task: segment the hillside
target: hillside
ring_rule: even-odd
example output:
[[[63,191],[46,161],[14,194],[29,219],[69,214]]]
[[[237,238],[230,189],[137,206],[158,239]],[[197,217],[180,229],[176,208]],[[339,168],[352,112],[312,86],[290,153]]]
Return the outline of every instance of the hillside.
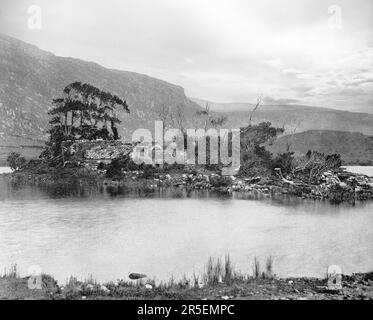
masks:
[[[373,135],[373,114],[359,113],[350,112],[333,109],[296,105],[264,105],[258,108],[253,117],[253,122],[256,123],[264,121],[270,121],[276,126],[285,128],[287,134],[302,132],[310,130],[332,130],[337,131],[360,132],[367,135]],[[253,105],[248,103],[219,103],[209,102],[211,109],[224,114],[229,118],[228,126],[244,126],[248,121]],[[192,99],[201,106],[205,106],[206,101],[198,99]]]
[[[45,134],[48,124],[48,117],[47,112],[53,98],[59,97],[65,86],[75,81],[87,82],[103,90],[109,91],[125,99],[130,107],[131,115],[124,113],[119,116],[123,122],[121,126],[121,133],[124,137],[135,129],[149,126],[154,128],[155,111],[163,105],[174,107],[182,105],[187,115],[199,109],[198,105],[190,100],[185,96],[183,88],[145,75],[130,72],[108,69],[94,63],[71,58],[62,58],[41,50],[34,46],[7,36],[0,34],[0,63],[2,72],[0,74],[0,135],[7,136],[13,135],[32,136],[39,138],[45,138]]]
[[[34,46],[13,38],[0,34],[0,162],[2,162],[8,153],[12,150],[20,152],[27,157],[33,157],[40,152],[40,148],[47,136],[48,123],[49,119],[47,112],[51,105],[52,99],[60,96],[65,86],[75,81],[87,82],[101,89],[109,91],[125,99],[130,107],[131,114],[122,113],[118,116],[123,121],[119,128],[120,135],[128,140],[131,136],[132,131],[138,128],[154,128],[155,113],[162,105],[174,107],[181,105],[188,119],[200,107],[185,96],[183,88],[145,75],[130,72],[107,69],[97,64],[76,59],[58,57],[48,52],[41,50]]]
[[[267,148],[274,153],[281,153],[285,152],[288,144],[290,145],[290,150],[304,155],[308,150],[315,150],[327,154],[335,153],[340,154],[345,165],[373,165],[373,136],[367,136],[360,133],[353,132],[355,133],[337,131],[323,130],[312,130],[309,131],[281,137],[274,142],[275,143]]]

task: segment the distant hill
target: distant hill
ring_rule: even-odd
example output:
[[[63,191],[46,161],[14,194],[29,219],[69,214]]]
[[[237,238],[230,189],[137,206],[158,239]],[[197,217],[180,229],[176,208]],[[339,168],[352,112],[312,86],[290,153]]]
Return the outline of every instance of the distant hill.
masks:
[[[360,133],[356,133],[324,130],[313,130],[309,131],[281,137],[274,142],[271,146],[267,147],[272,153],[282,153],[286,151],[288,145],[290,145],[290,151],[294,151],[299,154],[304,154],[309,150],[313,150],[328,154],[335,153],[340,154],[345,165],[373,165],[373,136],[367,136]]]
[[[359,113],[350,112],[333,109],[296,105],[263,105],[258,108],[253,117],[253,122],[256,123],[264,121],[269,121],[276,126],[285,128],[287,134],[302,132],[310,130],[330,130],[339,131],[360,132],[367,135],[373,135],[373,114]],[[247,125],[250,113],[254,105],[247,103],[220,103],[208,102],[211,109],[226,115],[229,119],[228,126],[237,127]],[[205,106],[206,101],[199,99],[192,99],[201,106]]]

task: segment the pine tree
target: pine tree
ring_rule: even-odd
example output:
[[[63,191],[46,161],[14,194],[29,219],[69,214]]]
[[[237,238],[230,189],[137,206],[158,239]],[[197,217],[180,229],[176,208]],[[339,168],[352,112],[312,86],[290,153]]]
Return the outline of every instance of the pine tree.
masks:
[[[118,118],[116,112],[118,108],[121,108],[129,114],[129,109],[127,103],[119,97],[108,92],[103,91],[89,84],[78,82],[74,82],[63,89],[63,97],[53,100],[53,108],[48,112],[51,117],[49,133],[51,138],[47,144],[47,149],[43,152],[42,157],[57,158],[61,156],[62,152],[61,146],[64,141],[87,140],[95,140],[99,139],[106,140],[116,140],[120,139],[117,127],[121,122]],[[111,132],[107,129],[109,123]]]

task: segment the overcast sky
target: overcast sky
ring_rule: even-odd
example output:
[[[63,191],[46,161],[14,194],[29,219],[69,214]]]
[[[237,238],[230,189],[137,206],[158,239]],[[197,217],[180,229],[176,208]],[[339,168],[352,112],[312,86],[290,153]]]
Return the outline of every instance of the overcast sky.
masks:
[[[0,0],[0,32],[7,34],[36,45],[57,55],[74,57],[96,62],[106,67],[139,72],[183,86],[187,95],[219,102],[254,102],[257,96],[265,97],[267,103],[294,103],[330,107],[354,111],[373,112],[373,0],[271,0],[110,0],[103,1],[89,0],[17,0]],[[42,29],[29,29],[28,22],[30,16],[27,11],[31,5],[38,5],[42,10]],[[337,12],[327,13],[330,5],[337,5],[342,9],[340,17]]]

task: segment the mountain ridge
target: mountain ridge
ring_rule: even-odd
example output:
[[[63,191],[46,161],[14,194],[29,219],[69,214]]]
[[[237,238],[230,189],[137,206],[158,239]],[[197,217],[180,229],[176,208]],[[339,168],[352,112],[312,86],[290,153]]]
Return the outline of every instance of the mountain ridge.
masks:
[[[120,129],[122,135],[127,137],[134,128],[152,127],[158,108],[164,105],[174,107],[180,105],[184,106],[185,113],[190,114],[201,108],[187,98],[182,87],[171,83],[138,73],[113,69],[108,69],[96,63],[69,57],[59,57],[39,49],[35,46],[10,37],[0,35],[0,64],[5,71],[0,74],[0,135],[16,135],[46,137],[46,132],[48,125],[48,117],[47,112],[51,105],[52,99],[60,96],[65,86],[76,81],[86,82],[105,90],[116,94],[126,100],[130,107],[131,115],[120,114],[119,118],[124,122]]]
[[[360,132],[366,135],[373,135],[373,114],[352,112],[322,107],[317,107],[297,105],[260,105],[253,115],[253,122],[256,123],[264,121],[269,121],[275,126],[284,128],[286,134],[290,134],[302,132],[310,130],[328,130],[337,131]],[[200,99],[193,99],[202,107],[209,102],[210,109],[225,115],[229,118],[228,126],[239,127],[246,125],[254,105],[249,103],[239,103],[247,108],[246,111],[242,110],[233,112],[224,111],[237,104],[235,103],[212,103],[208,101]]]

